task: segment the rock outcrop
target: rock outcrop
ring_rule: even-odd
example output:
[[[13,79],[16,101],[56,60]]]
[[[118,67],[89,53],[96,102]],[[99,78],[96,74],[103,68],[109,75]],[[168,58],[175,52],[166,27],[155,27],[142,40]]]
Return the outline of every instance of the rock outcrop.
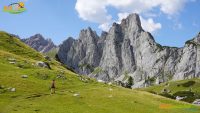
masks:
[[[45,39],[42,35],[38,34],[37,34],[33,36],[31,36],[31,37],[26,39],[22,39],[22,41],[34,49],[42,53],[46,53],[51,50],[51,49],[56,48],[56,47],[52,41],[50,40],[52,39]]]
[[[132,76],[134,81],[133,87],[144,87],[148,86],[152,84],[157,84],[171,80],[179,80],[200,77],[200,34],[193,39],[186,42],[185,46],[181,48],[161,46],[160,44],[156,43],[152,35],[142,29],[140,20],[138,14],[130,14],[127,18],[122,20],[120,24],[114,23],[108,32],[103,32],[100,37],[93,31],[89,28],[81,31],[78,39],[69,38],[62,43],[58,52],[58,57],[60,61],[68,66],[73,68],[76,72],[105,81],[120,81],[120,83],[127,82],[128,76]]]

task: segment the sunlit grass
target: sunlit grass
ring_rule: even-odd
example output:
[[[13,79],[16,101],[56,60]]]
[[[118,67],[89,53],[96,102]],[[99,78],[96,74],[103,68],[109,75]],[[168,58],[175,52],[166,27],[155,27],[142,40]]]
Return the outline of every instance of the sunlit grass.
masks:
[[[0,113],[189,113],[184,107],[191,106],[190,104],[179,102],[169,99],[142,91],[127,89],[117,86],[98,83],[95,80],[87,78],[88,81],[86,82],[81,81],[79,77],[74,73],[62,67],[60,63],[54,60],[50,61],[45,60],[41,54],[30,48],[22,43],[17,39],[11,37],[7,34],[3,32],[0,32],[0,85],[5,87],[4,89],[11,87],[16,88],[16,92],[6,91],[0,94]],[[38,61],[45,61],[49,63],[52,69],[42,68],[38,67],[34,65]],[[50,90],[51,80],[56,78],[56,88],[56,94],[50,95]],[[172,108],[161,109],[159,106],[163,104],[169,104],[172,106],[180,106],[183,107],[178,109]],[[8,59],[10,58],[16,59],[16,63],[16,64],[10,64]],[[193,111],[198,113],[200,109],[198,107],[192,106]],[[67,78],[65,79],[55,77],[61,73]],[[20,68],[17,64],[24,65],[27,67]],[[22,78],[21,75],[28,75],[28,78]],[[48,76],[44,80],[43,76]],[[74,96],[74,94],[79,94],[79,96]]]

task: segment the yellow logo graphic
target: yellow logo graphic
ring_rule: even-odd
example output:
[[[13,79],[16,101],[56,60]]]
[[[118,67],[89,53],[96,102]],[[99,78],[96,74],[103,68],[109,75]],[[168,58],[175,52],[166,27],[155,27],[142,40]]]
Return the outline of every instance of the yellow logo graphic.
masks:
[[[19,2],[17,3],[13,3],[7,6],[4,6],[3,11],[6,12],[13,14],[18,14],[23,12],[26,11],[25,4],[23,2]]]

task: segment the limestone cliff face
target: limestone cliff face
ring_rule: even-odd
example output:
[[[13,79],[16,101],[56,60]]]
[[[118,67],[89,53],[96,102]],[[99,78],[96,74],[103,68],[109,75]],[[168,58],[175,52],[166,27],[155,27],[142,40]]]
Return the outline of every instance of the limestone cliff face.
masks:
[[[63,42],[60,47],[58,54],[59,59],[65,64],[75,69],[78,73],[83,74],[99,79],[106,81],[117,81],[126,82],[128,76],[132,76],[134,80],[134,84],[133,87],[144,87],[152,84],[152,82],[157,84],[171,80],[179,80],[191,78],[198,77],[200,76],[200,34],[195,38],[187,42],[183,48],[169,47],[159,45],[161,44],[156,43],[153,37],[150,33],[146,32],[142,29],[140,20],[138,14],[130,14],[127,18],[122,20],[121,24],[114,23],[108,32],[103,32],[100,37],[93,31],[89,28],[85,30],[82,30],[77,40],[70,38]]]
[[[41,34],[37,34],[33,36],[31,36],[31,37],[26,39],[22,39],[22,41],[34,49],[42,53],[45,53],[49,51],[54,48],[56,48],[56,47],[53,42],[49,39],[45,39]]]
[[[191,40],[190,40],[186,42],[181,54],[181,58],[179,62],[176,67],[177,67],[177,69],[175,73],[174,78],[176,80],[188,79],[198,77],[200,77],[200,68],[199,70],[200,66],[200,35],[199,33],[196,37]]]
[[[104,40],[98,40],[101,39],[97,36],[96,32],[92,31],[91,28],[87,28],[89,29],[83,30],[81,31],[78,40],[73,40],[75,39],[70,38],[63,42],[64,43],[60,45],[60,50],[59,48],[58,56],[62,63],[66,64],[74,69],[79,73],[84,74],[90,74],[93,70],[94,67],[98,67],[100,61]]]

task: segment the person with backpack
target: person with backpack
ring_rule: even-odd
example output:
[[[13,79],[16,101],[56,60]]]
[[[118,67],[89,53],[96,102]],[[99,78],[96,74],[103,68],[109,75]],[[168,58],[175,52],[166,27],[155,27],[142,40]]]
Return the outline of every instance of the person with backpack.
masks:
[[[51,89],[51,94],[55,94],[55,87],[56,89],[55,84],[55,80],[52,80]]]

